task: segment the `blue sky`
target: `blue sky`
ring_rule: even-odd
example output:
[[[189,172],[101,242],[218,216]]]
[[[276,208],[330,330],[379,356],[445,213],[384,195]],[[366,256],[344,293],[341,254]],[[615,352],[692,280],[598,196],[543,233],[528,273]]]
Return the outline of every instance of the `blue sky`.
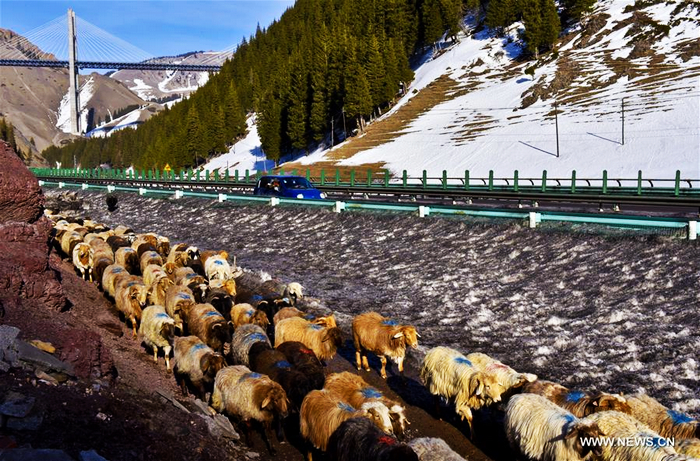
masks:
[[[155,56],[175,55],[191,51],[218,51],[229,48],[254,33],[257,24],[266,27],[289,7],[294,4],[294,0],[200,1],[158,0],[126,0],[122,1],[98,0],[68,2],[59,0],[49,1],[24,1],[0,0],[0,28],[9,29],[23,35],[55,19],[66,15],[68,8],[72,8],[78,17],[123,40]]]

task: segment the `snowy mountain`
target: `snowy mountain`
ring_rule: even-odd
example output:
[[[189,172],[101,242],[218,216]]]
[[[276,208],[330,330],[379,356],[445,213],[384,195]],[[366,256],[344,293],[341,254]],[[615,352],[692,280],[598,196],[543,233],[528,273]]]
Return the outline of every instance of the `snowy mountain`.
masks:
[[[540,177],[544,169],[552,177],[568,177],[574,169],[579,177],[600,177],[605,168],[610,176],[636,178],[639,169],[648,176],[670,178],[680,169],[684,177],[700,178],[700,7],[697,2],[677,1],[602,0],[581,25],[565,32],[554,52],[536,61],[521,61],[523,25],[517,24],[506,31],[505,37],[499,37],[489,30],[478,30],[470,19],[457,43],[443,42],[424,57],[405,96],[364,133],[330,149],[323,147],[282,167],[286,169],[383,166],[398,174],[404,169],[416,177],[426,170],[430,176],[440,176],[442,169],[459,178],[468,169],[473,177],[486,177],[491,169],[497,177],[512,177],[514,169],[523,177]],[[233,150],[216,161],[224,165]],[[624,143],[622,108],[624,99]]]

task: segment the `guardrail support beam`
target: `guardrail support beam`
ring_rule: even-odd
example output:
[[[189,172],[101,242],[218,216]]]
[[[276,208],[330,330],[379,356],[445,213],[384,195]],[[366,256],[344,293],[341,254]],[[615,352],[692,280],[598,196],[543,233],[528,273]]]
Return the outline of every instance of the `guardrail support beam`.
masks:
[[[696,240],[697,238],[697,221],[689,221],[688,226],[688,239],[691,240]]]

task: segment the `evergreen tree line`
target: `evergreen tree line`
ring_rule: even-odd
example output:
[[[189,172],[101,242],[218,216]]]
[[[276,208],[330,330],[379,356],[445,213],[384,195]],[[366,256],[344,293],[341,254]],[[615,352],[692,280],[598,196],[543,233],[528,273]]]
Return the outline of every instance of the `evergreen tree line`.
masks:
[[[51,147],[43,153],[48,162],[61,161],[64,166],[71,166],[75,157],[86,169],[108,161],[113,167],[122,168],[133,165],[138,169],[162,168],[167,163],[175,169],[197,166],[214,154],[224,152],[246,132],[245,113],[255,112],[263,150],[269,159],[277,161],[281,156],[294,151],[301,152],[329,138],[332,130],[334,139],[362,129],[368,118],[388,108],[413,78],[409,63],[410,56],[439,39],[445,34],[456,36],[466,9],[486,8],[487,24],[503,28],[516,20],[528,21],[534,30],[537,17],[554,4],[554,0],[391,0],[298,0],[281,17],[266,29],[258,27],[254,35],[242,42],[234,55],[208,83],[185,100],[156,114],[137,129],[124,129],[106,138],[79,139],[61,148]],[[552,29],[546,33],[529,36],[537,50],[554,40]],[[495,8],[509,13],[502,18],[491,10]]]
[[[0,118],[0,139],[6,141],[12,148],[17,154],[21,158],[23,158],[23,154],[17,145],[16,140],[14,133],[14,129],[13,125],[5,120],[5,118]]]

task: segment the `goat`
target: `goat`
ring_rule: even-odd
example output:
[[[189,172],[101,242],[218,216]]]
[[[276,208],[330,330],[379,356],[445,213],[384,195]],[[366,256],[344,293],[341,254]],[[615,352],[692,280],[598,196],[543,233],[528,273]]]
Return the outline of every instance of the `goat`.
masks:
[[[366,371],[370,370],[365,350],[378,354],[382,364],[380,375],[386,380],[386,355],[398,364],[399,373],[403,374],[403,364],[407,347],[417,348],[419,336],[414,326],[399,325],[396,321],[386,318],[375,312],[369,312],[357,316],[353,319],[352,326],[353,337],[356,354],[356,362],[358,371],[363,365]]]

